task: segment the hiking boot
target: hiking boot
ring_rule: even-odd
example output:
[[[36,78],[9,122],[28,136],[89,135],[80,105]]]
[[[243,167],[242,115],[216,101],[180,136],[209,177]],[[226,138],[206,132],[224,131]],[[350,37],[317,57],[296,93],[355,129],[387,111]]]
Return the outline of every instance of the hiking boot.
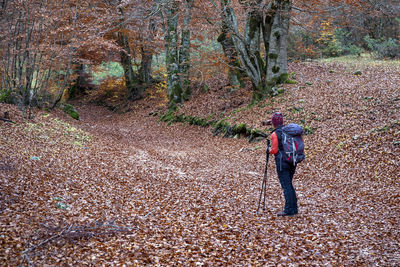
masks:
[[[277,213],[277,216],[292,216],[295,214],[289,214],[283,211],[281,211]]]

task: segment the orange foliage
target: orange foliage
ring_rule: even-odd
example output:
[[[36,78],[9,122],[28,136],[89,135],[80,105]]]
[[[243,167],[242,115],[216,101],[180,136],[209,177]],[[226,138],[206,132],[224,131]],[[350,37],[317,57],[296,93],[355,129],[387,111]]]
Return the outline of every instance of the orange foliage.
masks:
[[[127,93],[125,83],[125,79],[124,77],[120,78],[112,77],[108,77],[110,78],[105,79],[100,85],[98,90],[94,91],[91,95],[91,99],[92,98],[96,100],[101,100],[116,101],[126,96]]]

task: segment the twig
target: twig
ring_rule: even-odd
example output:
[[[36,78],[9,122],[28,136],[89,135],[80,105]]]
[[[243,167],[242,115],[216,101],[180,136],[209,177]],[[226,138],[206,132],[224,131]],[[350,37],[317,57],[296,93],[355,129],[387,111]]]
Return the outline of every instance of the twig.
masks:
[[[85,238],[91,238],[95,236],[104,236],[113,235],[119,233],[127,233],[131,232],[135,229],[133,225],[122,227],[115,224],[115,219],[105,223],[101,220],[94,221],[94,224],[79,225],[75,225],[71,224],[64,228],[57,226],[53,227],[43,223],[39,224],[49,232],[54,233],[62,229],[60,232],[43,241],[36,245],[32,246],[28,248],[22,252],[22,256],[23,260],[27,262],[29,267],[35,265],[30,261],[29,254],[35,250],[55,240],[60,239],[64,239],[68,240]],[[150,215],[153,211],[146,215],[146,216]]]
[[[67,227],[63,229],[60,233],[54,236],[53,236],[46,240],[40,243],[39,244],[29,248],[23,251],[23,255],[24,255],[28,252],[32,251],[41,246],[48,243],[53,240],[62,236],[62,235],[65,231],[69,231],[72,228],[73,224],[71,224],[67,229]]]
[[[28,264],[28,266],[33,266],[33,265],[30,260],[27,254],[23,254],[23,260],[27,262]]]
[[[1,121],[13,123],[15,124],[15,122],[11,120],[3,118],[0,118]]]
[[[147,219],[146,218],[157,210],[161,210],[159,209],[161,208],[157,207],[155,208],[151,211],[145,215],[141,217],[143,217],[143,219]]]

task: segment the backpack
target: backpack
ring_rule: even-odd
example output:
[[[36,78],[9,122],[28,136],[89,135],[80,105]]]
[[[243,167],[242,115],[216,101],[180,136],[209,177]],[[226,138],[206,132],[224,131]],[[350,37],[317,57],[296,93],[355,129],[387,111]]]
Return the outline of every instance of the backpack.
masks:
[[[303,128],[297,124],[291,123],[281,128],[281,139],[280,141],[282,145],[283,149],[282,156],[283,160],[293,165],[295,165],[305,159],[304,148],[304,144],[302,136],[303,132]]]

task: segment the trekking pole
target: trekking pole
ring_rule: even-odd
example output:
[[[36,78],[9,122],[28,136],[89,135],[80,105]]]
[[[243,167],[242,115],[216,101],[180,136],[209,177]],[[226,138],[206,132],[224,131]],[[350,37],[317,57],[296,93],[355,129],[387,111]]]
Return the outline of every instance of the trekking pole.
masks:
[[[269,148],[270,144],[270,140],[267,140],[266,160],[264,175],[261,188],[259,200],[258,206],[256,214],[259,214],[259,211],[262,199],[263,199],[263,211],[265,211],[266,190],[267,169],[268,168],[269,156],[270,152]]]

